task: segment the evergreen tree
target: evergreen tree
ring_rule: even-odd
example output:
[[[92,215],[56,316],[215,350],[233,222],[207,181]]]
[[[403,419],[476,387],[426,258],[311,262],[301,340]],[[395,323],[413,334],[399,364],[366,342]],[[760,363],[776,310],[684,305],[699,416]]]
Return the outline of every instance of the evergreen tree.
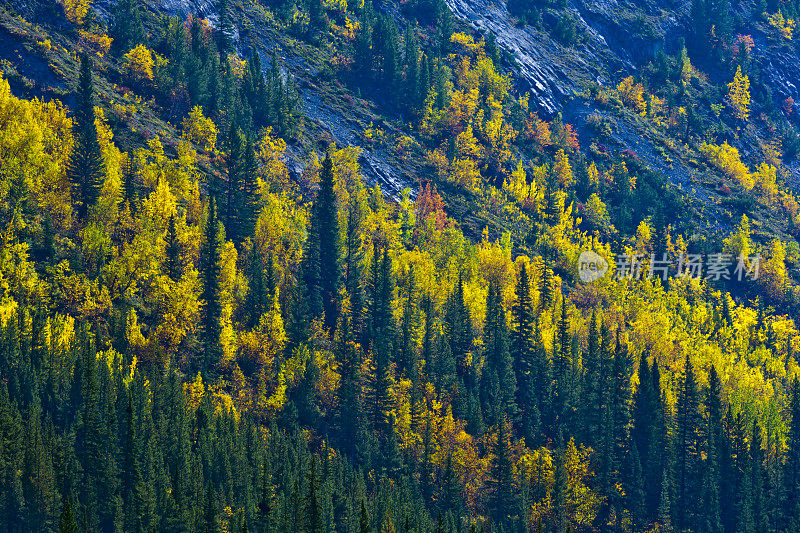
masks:
[[[517,281],[515,293],[516,301],[512,309],[514,325],[511,335],[511,351],[516,372],[517,394],[517,404],[521,411],[521,417],[520,428],[530,444],[532,437],[531,421],[532,417],[531,411],[535,406],[535,393],[534,389],[535,369],[534,332],[535,324],[533,306],[530,290],[530,282],[526,263],[522,263]]]
[[[675,480],[676,500],[676,513],[675,526],[681,528],[697,528],[699,493],[699,476],[701,444],[700,417],[697,388],[692,363],[687,353],[685,364],[684,374],[679,393],[678,402],[676,408],[677,415],[676,452],[676,476]]]
[[[493,425],[497,424],[506,417],[513,419],[516,414],[516,381],[508,348],[508,335],[506,323],[505,309],[502,300],[502,290],[494,280],[490,280],[485,319],[484,324],[484,368],[481,380],[481,399],[483,410],[489,423]]]
[[[307,484],[308,490],[305,501],[304,517],[303,522],[303,533],[321,533],[325,530],[323,520],[323,511],[319,499],[319,491],[316,467],[316,460],[312,457],[310,460],[310,466]]]
[[[222,309],[220,299],[220,236],[215,204],[213,197],[209,198],[203,241],[201,251],[201,262],[200,267],[203,283],[203,291],[201,297],[203,304],[202,322],[204,346],[204,356],[201,369],[205,375],[218,361],[221,355],[221,320]]]
[[[243,221],[242,212],[241,191],[244,171],[243,166],[243,141],[241,133],[232,123],[229,130],[228,141],[229,152],[227,159],[227,181],[225,185],[225,200],[224,223],[227,236],[236,242],[241,242],[244,237],[241,226]]]
[[[75,143],[67,165],[67,174],[73,186],[73,197],[78,209],[78,215],[81,220],[85,219],[91,207],[95,205],[99,197],[103,186],[105,174],[105,163],[95,124],[94,99],[94,87],[92,79],[91,62],[87,54],[83,54],[81,58],[76,110],[73,125],[73,135],[75,139]]]
[[[69,499],[70,498],[64,498],[64,503],[59,522],[58,533],[78,533],[78,525],[74,517]]]
[[[788,531],[796,530],[800,523],[800,382],[795,377],[792,386],[789,408],[789,413],[791,417],[791,423],[787,441],[787,448],[785,463],[783,471],[783,490],[782,507],[784,511],[784,528]]]
[[[393,352],[394,322],[392,311],[392,304],[394,285],[391,269],[391,259],[385,249],[379,257],[377,247],[373,261],[376,266],[373,287],[371,322],[372,337],[372,355],[367,394],[371,425],[377,431],[383,433],[387,431],[388,414],[391,408],[390,385],[390,370]]]
[[[464,385],[470,388],[472,379],[470,366],[468,361],[473,342],[472,321],[470,312],[464,299],[463,277],[459,275],[458,284],[448,300],[446,308],[445,321],[445,329],[452,355],[456,361],[456,372]]]
[[[409,268],[407,288],[405,289],[406,294],[401,324],[400,339],[400,351],[398,363],[398,372],[414,379],[418,370],[417,363],[417,354],[414,339],[420,322],[419,309],[419,298],[413,264]]]
[[[114,16],[111,34],[114,40],[114,44],[122,53],[126,52],[140,44],[146,44],[146,33],[142,21],[142,15],[141,6],[139,0],[119,0],[116,5],[114,11]]]
[[[503,418],[498,422],[497,436],[491,468],[490,496],[489,508],[492,519],[501,529],[510,526],[514,518],[518,514],[519,498],[514,483],[513,461],[506,431],[507,419]]]
[[[338,293],[340,282],[340,255],[338,212],[338,202],[334,186],[333,162],[329,151],[322,163],[320,174],[320,186],[314,207],[314,211],[317,221],[320,274],[320,290],[326,330],[332,335],[338,319],[339,309]]]
[[[239,235],[241,239],[246,239],[254,234],[260,213],[260,200],[258,194],[258,165],[256,160],[254,144],[251,139],[248,139],[245,146],[242,164],[242,178],[243,182],[242,186],[243,200],[241,207],[242,212],[241,217],[241,224]]]
[[[603,365],[603,358],[600,351],[600,343],[599,318],[595,309],[590,318],[587,350],[583,362],[584,369],[582,423],[585,429],[585,441],[594,446],[602,442],[600,438],[603,412],[606,404],[606,398],[604,393],[607,370]],[[646,369],[646,361],[643,356],[643,361]]]

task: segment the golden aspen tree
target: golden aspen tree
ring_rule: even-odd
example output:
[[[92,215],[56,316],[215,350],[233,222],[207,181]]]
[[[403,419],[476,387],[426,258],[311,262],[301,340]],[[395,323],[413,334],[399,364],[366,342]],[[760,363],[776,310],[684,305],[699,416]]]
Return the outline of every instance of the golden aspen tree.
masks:
[[[195,106],[183,121],[182,126],[183,127],[182,138],[191,142],[209,152],[214,152],[218,133],[217,128],[214,123],[210,118],[205,117],[201,106]]]
[[[145,45],[140,44],[124,55],[123,67],[130,78],[136,81],[152,81],[154,76],[153,71],[155,64],[155,60],[151,51]]]
[[[573,184],[573,176],[568,157],[563,149],[559,149],[555,156],[554,163],[554,172],[558,179],[560,186],[565,189],[569,187]]]
[[[766,250],[766,257],[761,263],[758,281],[773,299],[780,300],[784,295],[785,288],[788,280],[785,261],[786,257],[786,249],[784,244],[778,239],[773,239],[768,246]]]
[[[743,74],[739,65],[732,82],[728,84],[729,91],[728,96],[729,103],[733,108],[738,119],[747,120],[749,116],[750,106],[750,84],[749,77]]]

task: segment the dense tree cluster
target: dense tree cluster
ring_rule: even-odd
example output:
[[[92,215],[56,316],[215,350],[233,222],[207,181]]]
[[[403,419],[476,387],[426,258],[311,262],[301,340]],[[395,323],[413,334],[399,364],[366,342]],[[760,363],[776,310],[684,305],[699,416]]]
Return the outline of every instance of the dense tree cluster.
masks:
[[[215,31],[200,18],[152,20],[137,0],[121,0],[110,28],[121,73],[136,91],[156,97],[181,132],[180,140],[152,137],[123,153],[95,93],[98,76],[87,54],[80,57],[73,113],[56,101],[18,99],[0,77],[0,225],[0,531],[328,532],[597,531],[796,531],[800,526],[800,377],[797,326],[780,311],[797,312],[799,292],[787,271],[788,247],[778,239],[759,247],[746,215],[721,243],[701,243],[674,220],[682,203],[637,156],[593,144],[582,153],[576,130],[559,115],[541,119],[525,98],[515,98],[494,39],[456,30],[444,1],[416,0],[405,3],[406,21],[358,2],[270,2],[288,27],[304,27],[303,38],[320,39],[332,24],[347,29],[348,15],[359,16],[346,49],[355,60],[338,75],[406,116],[422,144],[414,147],[430,176],[413,199],[407,190],[396,203],[363,182],[360,147],[315,144],[298,179],[289,178],[286,140],[299,132],[298,96],[276,53],[265,73],[255,46],[246,62],[236,54],[236,9],[221,1]],[[626,77],[608,88],[588,88],[597,104],[630,114],[690,143],[705,127],[687,104],[697,74],[684,47],[672,58],[661,54],[642,77]],[[620,279],[611,275],[591,285],[579,285],[575,262],[589,249],[610,260],[612,249],[648,257],[719,251],[734,257],[764,253],[760,280]],[[750,116],[753,69],[714,40],[732,38],[729,4],[697,1],[692,9],[697,34],[732,70],[727,92],[731,123],[744,127]],[[776,167],[766,162],[752,171],[731,145],[703,139],[697,150],[715,170],[764,201],[779,202],[800,226],[796,199],[778,185]],[[451,201],[461,195],[495,217],[478,240]],[[510,2],[510,8],[535,22],[544,2]],[[560,41],[575,43],[574,19],[558,19]],[[86,4],[68,3],[74,24],[87,24]],[[587,124],[601,138],[614,128],[602,115]]]

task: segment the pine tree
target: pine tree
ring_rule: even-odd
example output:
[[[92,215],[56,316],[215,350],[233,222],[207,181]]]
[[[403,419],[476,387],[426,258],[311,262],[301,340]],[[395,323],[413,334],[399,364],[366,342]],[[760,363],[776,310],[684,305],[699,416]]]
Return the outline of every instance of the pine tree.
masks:
[[[700,421],[697,388],[692,363],[687,353],[684,374],[679,393],[679,397],[676,409],[677,413],[677,451],[675,488],[676,492],[676,521],[675,526],[681,528],[696,528],[699,494],[699,470],[701,436],[699,427]]]
[[[471,389],[471,370],[468,361],[473,342],[472,321],[470,312],[464,299],[463,277],[459,275],[458,284],[448,300],[446,308],[445,321],[445,328],[451,352],[456,361],[456,371],[458,376],[467,387]]]
[[[783,491],[782,506],[785,515],[784,526],[787,531],[797,530],[800,523],[800,381],[795,377],[792,386],[789,408],[789,413],[791,417],[791,423],[787,441],[787,448],[785,463],[783,471]]]
[[[727,437],[724,432],[722,417],[722,404],[721,385],[716,369],[712,366],[709,373],[708,386],[706,393],[707,427],[705,432],[706,440],[706,459],[703,473],[703,513],[705,518],[703,526],[704,530],[711,532],[717,532],[722,530],[721,518],[722,488],[725,479],[724,475],[729,471],[729,453],[727,443]]]
[[[595,309],[593,310],[589,324],[588,343],[586,354],[583,360],[584,373],[583,386],[583,424],[585,428],[585,441],[595,447],[601,442],[600,435],[603,410],[605,406],[606,398],[604,392],[607,369],[603,365],[603,358],[600,351],[600,343],[599,318]]]
[[[111,35],[114,39],[114,45],[123,53],[128,51],[140,44],[146,44],[146,33],[142,21],[142,15],[141,6],[138,0],[119,0],[114,10],[114,16]]]
[[[303,533],[321,533],[325,530],[323,520],[322,512],[323,512],[319,499],[319,491],[317,475],[316,459],[312,457],[310,460],[310,468],[307,475],[308,479],[307,483],[308,491],[305,500],[305,505],[303,519]]]
[[[408,283],[405,291],[406,295],[401,323],[400,340],[400,351],[398,363],[398,372],[414,379],[418,369],[415,336],[420,323],[419,306],[419,297],[413,265],[409,266]]]
[[[220,297],[220,235],[213,196],[209,198],[204,235],[201,251],[201,263],[200,267],[203,283],[203,291],[201,297],[203,304],[202,322],[204,346],[204,357],[201,369],[205,375],[217,362],[221,355],[221,325],[220,321],[222,312]]]
[[[73,197],[78,208],[78,215],[81,220],[85,219],[91,207],[95,205],[99,197],[103,186],[105,174],[105,164],[102,149],[99,143],[95,123],[94,100],[94,91],[91,62],[87,54],[82,54],[81,59],[77,99],[77,107],[73,124],[73,134],[75,142],[67,167],[67,174],[73,186]]]
[[[243,195],[241,225],[239,235],[242,240],[253,235],[256,228],[256,224],[260,214],[260,201],[258,195],[258,165],[256,159],[254,145],[251,139],[248,139],[245,146],[242,165]]]
[[[220,52],[225,56],[233,50],[233,36],[235,32],[234,24],[231,19],[230,6],[229,0],[218,0],[216,4],[218,16],[217,25],[217,30],[214,34],[217,39],[217,44]]]
[[[229,152],[227,159],[227,181],[225,185],[225,200],[224,223],[227,236],[237,243],[243,241],[242,220],[242,212],[241,191],[244,171],[243,166],[243,142],[241,132],[231,123],[228,139]]]
[[[506,431],[507,419],[503,418],[498,421],[496,441],[491,468],[491,472],[489,509],[494,523],[503,528],[509,526],[514,518],[518,514],[519,496],[516,491],[514,480],[513,461]]]
[[[63,507],[59,521],[58,533],[78,533],[78,525],[74,517],[69,498],[64,498],[64,502]]]
[[[314,207],[317,221],[320,273],[320,288],[326,329],[331,336],[335,328],[339,313],[338,293],[340,284],[340,256],[338,210],[338,202],[334,186],[333,162],[329,151],[322,163],[320,174],[320,186]]]
[[[416,30],[411,24],[407,24],[404,37],[405,51],[404,56],[406,80],[405,89],[406,90],[405,101],[406,105],[412,113],[418,109],[419,104],[420,84],[420,78],[419,57],[420,53],[419,46],[419,42],[416,35]]]
[[[552,303],[553,296],[552,279],[552,272],[548,267],[546,262],[543,262],[540,267],[538,272],[539,276],[538,288],[539,294],[539,310],[548,309]]]
[[[359,533],[369,533],[371,532],[369,516],[368,516],[364,500],[361,500],[360,508],[359,527]]]
[[[481,384],[481,397],[483,410],[489,423],[495,425],[507,416],[513,420],[517,412],[516,401],[516,378],[513,371],[511,359],[508,349],[508,336],[505,311],[502,299],[502,290],[494,280],[490,280],[486,314],[484,324],[484,359],[485,363]]]
[[[535,323],[527,264],[522,263],[517,281],[515,293],[516,301],[512,309],[512,313],[514,320],[514,328],[511,335],[511,351],[516,372],[517,392],[517,404],[521,410],[521,428],[524,436],[530,441],[532,437],[531,422],[531,410],[534,406],[535,399],[534,386],[535,373],[534,348],[533,344]]]

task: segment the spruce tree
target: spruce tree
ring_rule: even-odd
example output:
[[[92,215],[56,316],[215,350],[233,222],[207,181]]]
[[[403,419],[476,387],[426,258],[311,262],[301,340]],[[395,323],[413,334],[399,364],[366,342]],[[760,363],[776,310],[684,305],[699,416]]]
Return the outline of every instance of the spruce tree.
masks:
[[[514,325],[511,335],[511,352],[516,373],[517,395],[517,404],[521,411],[520,429],[530,444],[532,436],[531,423],[532,415],[531,411],[535,406],[534,381],[535,377],[534,344],[534,333],[535,323],[527,263],[522,263],[517,281],[515,292],[516,301],[512,309]]]
[[[702,525],[703,529],[711,533],[721,531],[722,527],[721,519],[722,513],[722,488],[725,481],[725,475],[729,470],[729,454],[726,435],[723,429],[721,384],[715,367],[712,366],[709,373],[708,385],[706,392],[707,428],[705,432],[706,440],[706,458],[703,472],[703,514],[705,519]]]
[[[73,514],[71,504],[68,497],[64,498],[64,502],[59,521],[58,533],[78,533],[78,525]]]
[[[316,460],[313,456],[310,460],[310,467],[307,476],[307,492],[305,502],[303,520],[303,533],[321,533],[325,530],[323,519],[323,511],[320,502]]]
[[[73,186],[73,199],[77,205],[78,217],[82,220],[86,218],[90,208],[94,206],[100,196],[105,174],[105,164],[95,125],[94,98],[91,61],[85,52],[81,57],[76,110],[72,128],[75,141],[67,166],[67,174]]]
[[[114,45],[123,53],[128,51],[140,44],[146,43],[146,33],[142,21],[142,14],[140,0],[119,0],[115,7],[111,35],[114,40]]]
[[[405,302],[403,308],[400,336],[400,351],[398,363],[398,372],[407,376],[413,379],[418,369],[417,364],[417,354],[414,339],[420,322],[419,309],[419,297],[413,265],[409,267],[407,287],[405,289]]]
[[[240,208],[242,211],[239,235],[242,240],[253,235],[256,228],[256,224],[260,214],[260,202],[258,192],[258,168],[253,141],[248,139],[245,146],[242,164],[242,188],[243,200]]]
[[[590,320],[588,336],[588,344],[585,356],[583,360],[584,373],[583,384],[583,407],[582,412],[585,442],[593,446],[597,446],[601,442],[600,431],[602,423],[602,415],[606,400],[604,392],[607,369],[604,368],[600,348],[599,318],[596,310],[593,310]]]
[[[784,511],[784,526],[788,532],[797,530],[800,525],[800,382],[796,377],[792,384],[789,408],[791,420],[787,443],[787,449],[783,472],[783,490],[782,507]]]
[[[518,514],[519,498],[515,487],[512,457],[506,429],[507,420],[503,418],[498,422],[497,429],[496,442],[492,459],[491,472],[489,509],[493,522],[503,529],[510,526],[514,517]]]
[[[699,495],[699,469],[701,438],[699,425],[700,421],[697,387],[692,364],[688,354],[685,361],[684,376],[680,386],[677,406],[676,461],[675,483],[676,497],[676,521],[675,526],[681,528],[696,528]]]
[[[374,429],[384,434],[388,428],[388,414],[391,408],[390,385],[390,371],[393,353],[394,319],[392,312],[392,302],[394,285],[391,269],[391,259],[385,249],[381,255],[380,265],[375,271],[378,279],[373,283],[372,340],[372,356],[367,394],[369,405],[370,422]],[[378,262],[378,254],[376,249],[376,254],[373,260]]]
[[[325,328],[332,335],[338,319],[339,309],[338,293],[340,284],[340,255],[338,212],[338,201],[334,187],[333,161],[330,152],[327,152],[320,173],[320,186],[314,207],[317,221],[320,273],[320,289],[323,307]]]
[[[242,211],[241,192],[243,177],[243,142],[241,132],[232,123],[229,130],[228,143],[229,151],[227,159],[227,181],[225,185],[225,199],[224,224],[227,236],[237,243],[243,241],[242,221],[243,215]]]
[[[216,214],[216,208],[213,196],[209,198],[206,221],[201,251],[201,262],[200,267],[203,284],[203,291],[201,295],[202,304],[202,322],[204,346],[204,355],[201,370],[205,375],[217,363],[221,355],[221,325],[220,321],[222,312],[220,297],[220,237],[219,227]]]
[[[456,287],[447,302],[445,318],[445,329],[452,354],[456,361],[456,373],[467,388],[471,388],[472,379],[470,366],[468,362],[470,352],[472,348],[473,338],[471,313],[464,300],[464,290],[462,274],[459,274],[459,279]]]
[[[495,280],[491,280],[487,302],[486,317],[484,323],[484,376],[495,379],[497,383],[497,391],[492,391],[493,385],[484,386],[488,381],[482,378],[482,387],[481,392],[484,411],[488,416],[490,424],[495,425],[506,416],[513,420],[517,415],[516,392],[517,385],[508,348],[508,335],[505,309],[502,299],[502,289]]]

